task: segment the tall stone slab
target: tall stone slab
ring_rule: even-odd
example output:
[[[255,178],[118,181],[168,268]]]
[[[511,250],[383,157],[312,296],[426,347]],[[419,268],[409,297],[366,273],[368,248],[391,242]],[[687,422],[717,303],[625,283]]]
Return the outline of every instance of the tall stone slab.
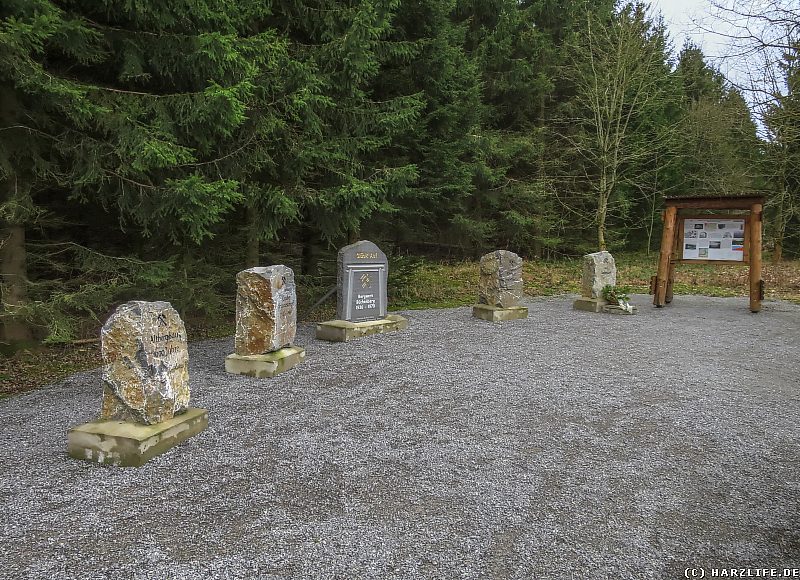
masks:
[[[268,267],[257,267],[238,272],[237,278],[235,353],[239,355],[258,355],[278,350],[293,343],[296,333],[297,303],[293,270],[281,264]]]
[[[523,262],[521,257],[514,253],[506,250],[497,250],[483,256],[480,261],[479,303],[504,308],[518,306],[523,296],[522,266]]]
[[[339,342],[343,342],[373,334],[405,329],[408,325],[406,319],[398,315],[387,315],[388,301],[387,293],[388,281],[388,261],[386,256],[377,245],[369,241],[363,240],[341,248],[338,254],[337,287],[337,320],[325,322],[317,325],[316,334],[317,339]]]
[[[386,255],[371,241],[360,241],[342,248],[338,253],[337,266],[337,319],[353,322],[362,322],[378,320],[385,317],[387,312],[387,301],[388,261]]]
[[[209,423],[206,410],[189,408],[190,392],[188,369],[188,352],[185,327],[176,310],[167,302],[132,301],[119,306],[101,329],[101,346],[103,361],[103,396],[99,420],[81,425],[70,430],[68,436],[68,454],[75,458],[113,465],[138,466],[205,429]]]
[[[132,301],[118,307],[101,329],[101,346],[104,368],[102,377],[104,388],[101,419],[114,419],[152,425],[170,419],[188,408],[190,393],[188,369],[188,351],[185,327],[176,310],[167,302]]]
[[[616,267],[614,258],[608,251],[601,251],[594,253],[584,255],[582,279],[582,296],[587,298],[598,299],[602,299],[602,290],[607,285],[616,286]]]
[[[637,309],[626,301],[621,300],[617,303],[610,303],[603,298],[603,289],[607,286],[616,287],[616,265],[613,256],[606,250],[585,255],[583,260],[582,283],[582,296],[573,303],[574,309],[595,312],[600,312],[626,314],[637,314]]]
[[[235,352],[225,358],[226,372],[262,378],[268,378],[291,369],[305,359],[305,349],[293,345],[296,333],[297,301],[293,269],[283,265],[251,268],[238,273],[237,279]]]
[[[479,294],[479,303],[473,306],[473,316],[494,322],[528,317],[527,308],[520,305],[524,290],[522,275],[522,258],[515,253],[505,250],[496,250],[483,256],[480,261]]]

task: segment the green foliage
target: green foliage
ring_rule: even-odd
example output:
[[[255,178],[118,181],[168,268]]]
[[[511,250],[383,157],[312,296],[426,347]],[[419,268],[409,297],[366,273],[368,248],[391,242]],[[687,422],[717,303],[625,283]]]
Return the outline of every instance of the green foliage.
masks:
[[[747,105],[739,91],[729,86],[722,75],[704,62],[702,52],[692,45],[686,45],[680,54],[675,74],[683,89],[685,115],[680,125],[680,139],[676,144],[675,151],[681,167],[679,186],[681,191],[689,192],[697,190],[720,196],[745,194],[759,188],[753,168],[758,165],[761,147]]]
[[[630,299],[629,292],[630,294],[630,288],[623,286],[617,286],[607,285],[602,288],[601,293],[602,298],[607,301],[614,304],[623,303],[628,303]]]
[[[564,181],[574,184],[569,206],[592,227],[599,249],[620,244],[614,232],[607,236],[614,223],[627,223],[634,206],[639,204],[641,193],[649,188],[650,172],[659,170],[659,159],[668,158],[672,119],[669,110],[677,100],[671,80],[666,34],[663,23],[653,20],[646,5],[639,3],[623,4],[607,22],[603,15],[587,14],[581,33],[572,40],[572,50],[565,69],[567,78],[575,87],[575,97],[564,106],[557,126],[564,157]]]
[[[575,256],[605,244],[615,250],[656,246],[663,195],[675,192],[715,195],[770,190],[765,233],[777,249],[798,250],[797,71],[795,51],[787,50],[783,65],[788,87],[765,117],[770,143],[759,141],[745,101],[693,46],[685,46],[674,64],[664,26],[643,4],[577,0],[317,0],[161,1],[153,0],[6,0],[0,7],[0,226],[7,235],[24,227],[25,243],[3,245],[3,321],[25,320],[55,343],[93,332],[114,304],[132,298],[170,299],[187,318],[224,318],[232,315],[235,272],[260,260],[298,265],[298,278],[314,288],[302,297],[313,302],[329,285],[336,248],[358,238],[372,238],[406,256],[409,252],[470,256],[506,247],[530,258]],[[392,257],[390,286],[393,300],[409,305],[430,303],[419,294],[421,276],[437,276],[434,266],[412,257]],[[434,303],[467,304],[467,291]],[[452,290],[456,281],[440,279],[435,286]]]
[[[149,262],[130,256],[115,256],[107,255],[73,243],[63,243],[39,248],[30,264],[33,270],[43,269],[49,273],[49,279],[31,283],[29,291],[30,301],[14,313],[33,326],[42,330],[42,340],[47,343],[70,342],[88,328],[97,329],[111,306],[126,299],[157,299],[159,289],[163,289],[173,278],[175,263],[174,258]]]
[[[770,195],[765,208],[770,221],[767,234],[774,248],[774,258],[779,262],[784,253],[793,256],[800,255],[800,94],[800,52],[797,46],[783,52],[780,70],[784,87],[775,89],[775,99],[766,109],[764,120],[769,139],[766,145],[762,167],[762,175]]]
[[[389,264],[388,293],[390,300],[406,300],[413,291],[416,285],[424,283],[424,280],[419,277],[425,261],[417,256],[396,255],[390,257]]]

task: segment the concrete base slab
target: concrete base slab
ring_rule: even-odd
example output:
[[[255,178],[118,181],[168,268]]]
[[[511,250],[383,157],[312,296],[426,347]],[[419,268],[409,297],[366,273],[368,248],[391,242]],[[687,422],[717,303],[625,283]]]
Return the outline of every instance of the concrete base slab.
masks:
[[[70,457],[109,465],[126,466],[140,466],[205,429],[208,425],[208,412],[204,409],[190,408],[185,412],[169,420],[153,425],[147,425],[124,421],[95,421],[70,429],[68,435],[68,453]]]
[[[601,313],[604,306],[609,305],[609,302],[601,298],[595,298],[582,297],[574,301],[573,306],[574,309],[578,310]]]
[[[634,305],[631,311],[627,311],[618,305],[612,304],[608,304],[601,309],[603,313],[613,314],[630,315],[634,315],[638,314],[638,310]]]
[[[304,348],[296,346],[291,346],[269,353],[258,355],[245,355],[229,354],[225,360],[225,370],[229,373],[250,376],[258,378],[268,378],[287,371],[304,361],[306,352]]]
[[[523,319],[528,317],[528,308],[521,306],[506,308],[497,307],[484,304],[474,304],[472,312],[473,317],[492,322],[497,322],[518,319]]]
[[[316,338],[322,340],[334,342],[343,342],[371,335],[395,331],[404,330],[408,328],[408,320],[399,315],[389,315],[384,318],[379,320],[355,323],[341,320],[336,320],[324,322],[317,325],[316,330]]]

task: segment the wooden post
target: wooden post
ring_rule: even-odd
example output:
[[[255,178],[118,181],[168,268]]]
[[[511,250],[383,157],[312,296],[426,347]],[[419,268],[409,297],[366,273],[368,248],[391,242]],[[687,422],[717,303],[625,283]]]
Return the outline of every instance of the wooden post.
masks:
[[[671,257],[673,252],[675,227],[677,211],[676,206],[668,206],[665,211],[664,218],[664,222],[658,267],[656,289],[653,302],[656,307],[662,307],[666,304],[667,286],[669,278]]]
[[[665,302],[668,304],[672,302],[673,298],[673,289],[675,273],[676,263],[674,259],[671,259],[668,270],[667,289],[666,287]]]
[[[756,203],[751,206],[750,227],[749,261],[750,267],[749,273],[750,293],[749,303],[751,312],[759,312],[761,309],[761,299],[762,283],[761,279],[762,227],[762,204]]]
[[[677,229],[672,246],[672,253],[670,259],[668,271],[667,285],[665,297],[665,302],[668,304],[672,302],[673,298],[673,290],[675,274],[676,264],[677,261],[682,254],[683,248],[683,241],[681,232],[683,231],[683,220],[676,218],[676,225]]]

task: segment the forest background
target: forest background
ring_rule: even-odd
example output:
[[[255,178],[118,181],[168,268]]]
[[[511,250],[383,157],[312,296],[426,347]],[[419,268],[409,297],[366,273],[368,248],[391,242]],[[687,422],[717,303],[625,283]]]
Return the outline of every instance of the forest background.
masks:
[[[741,36],[760,84],[755,92],[731,83],[691,44],[674,48],[662,22],[646,3],[566,0],[5,0],[0,7],[0,203],[3,346],[70,343],[97,336],[97,328],[117,304],[131,299],[170,300],[194,327],[208,328],[232,319],[236,272],[250,266],[283,263],[295,268],[304,313],[335,284],[335,254],[344,243],[370,238],[391,255],[390,291],[406,305],[416,301],[409,287],[427,284],[445,294],[420,299],[426,304],[459,302],[439,263],[471,259],[498,247],[513,250],[554,278],[542,286],[572,288],[557,264],[598,248],[627,253],[636,265],[657,248],[665,195],[766,195],[765,240],[775,263],[800,254],[800,102],[797,97],[800,10],[774,2],[731,0],[718,6],[727,16],[755,16],[764,26]]]

